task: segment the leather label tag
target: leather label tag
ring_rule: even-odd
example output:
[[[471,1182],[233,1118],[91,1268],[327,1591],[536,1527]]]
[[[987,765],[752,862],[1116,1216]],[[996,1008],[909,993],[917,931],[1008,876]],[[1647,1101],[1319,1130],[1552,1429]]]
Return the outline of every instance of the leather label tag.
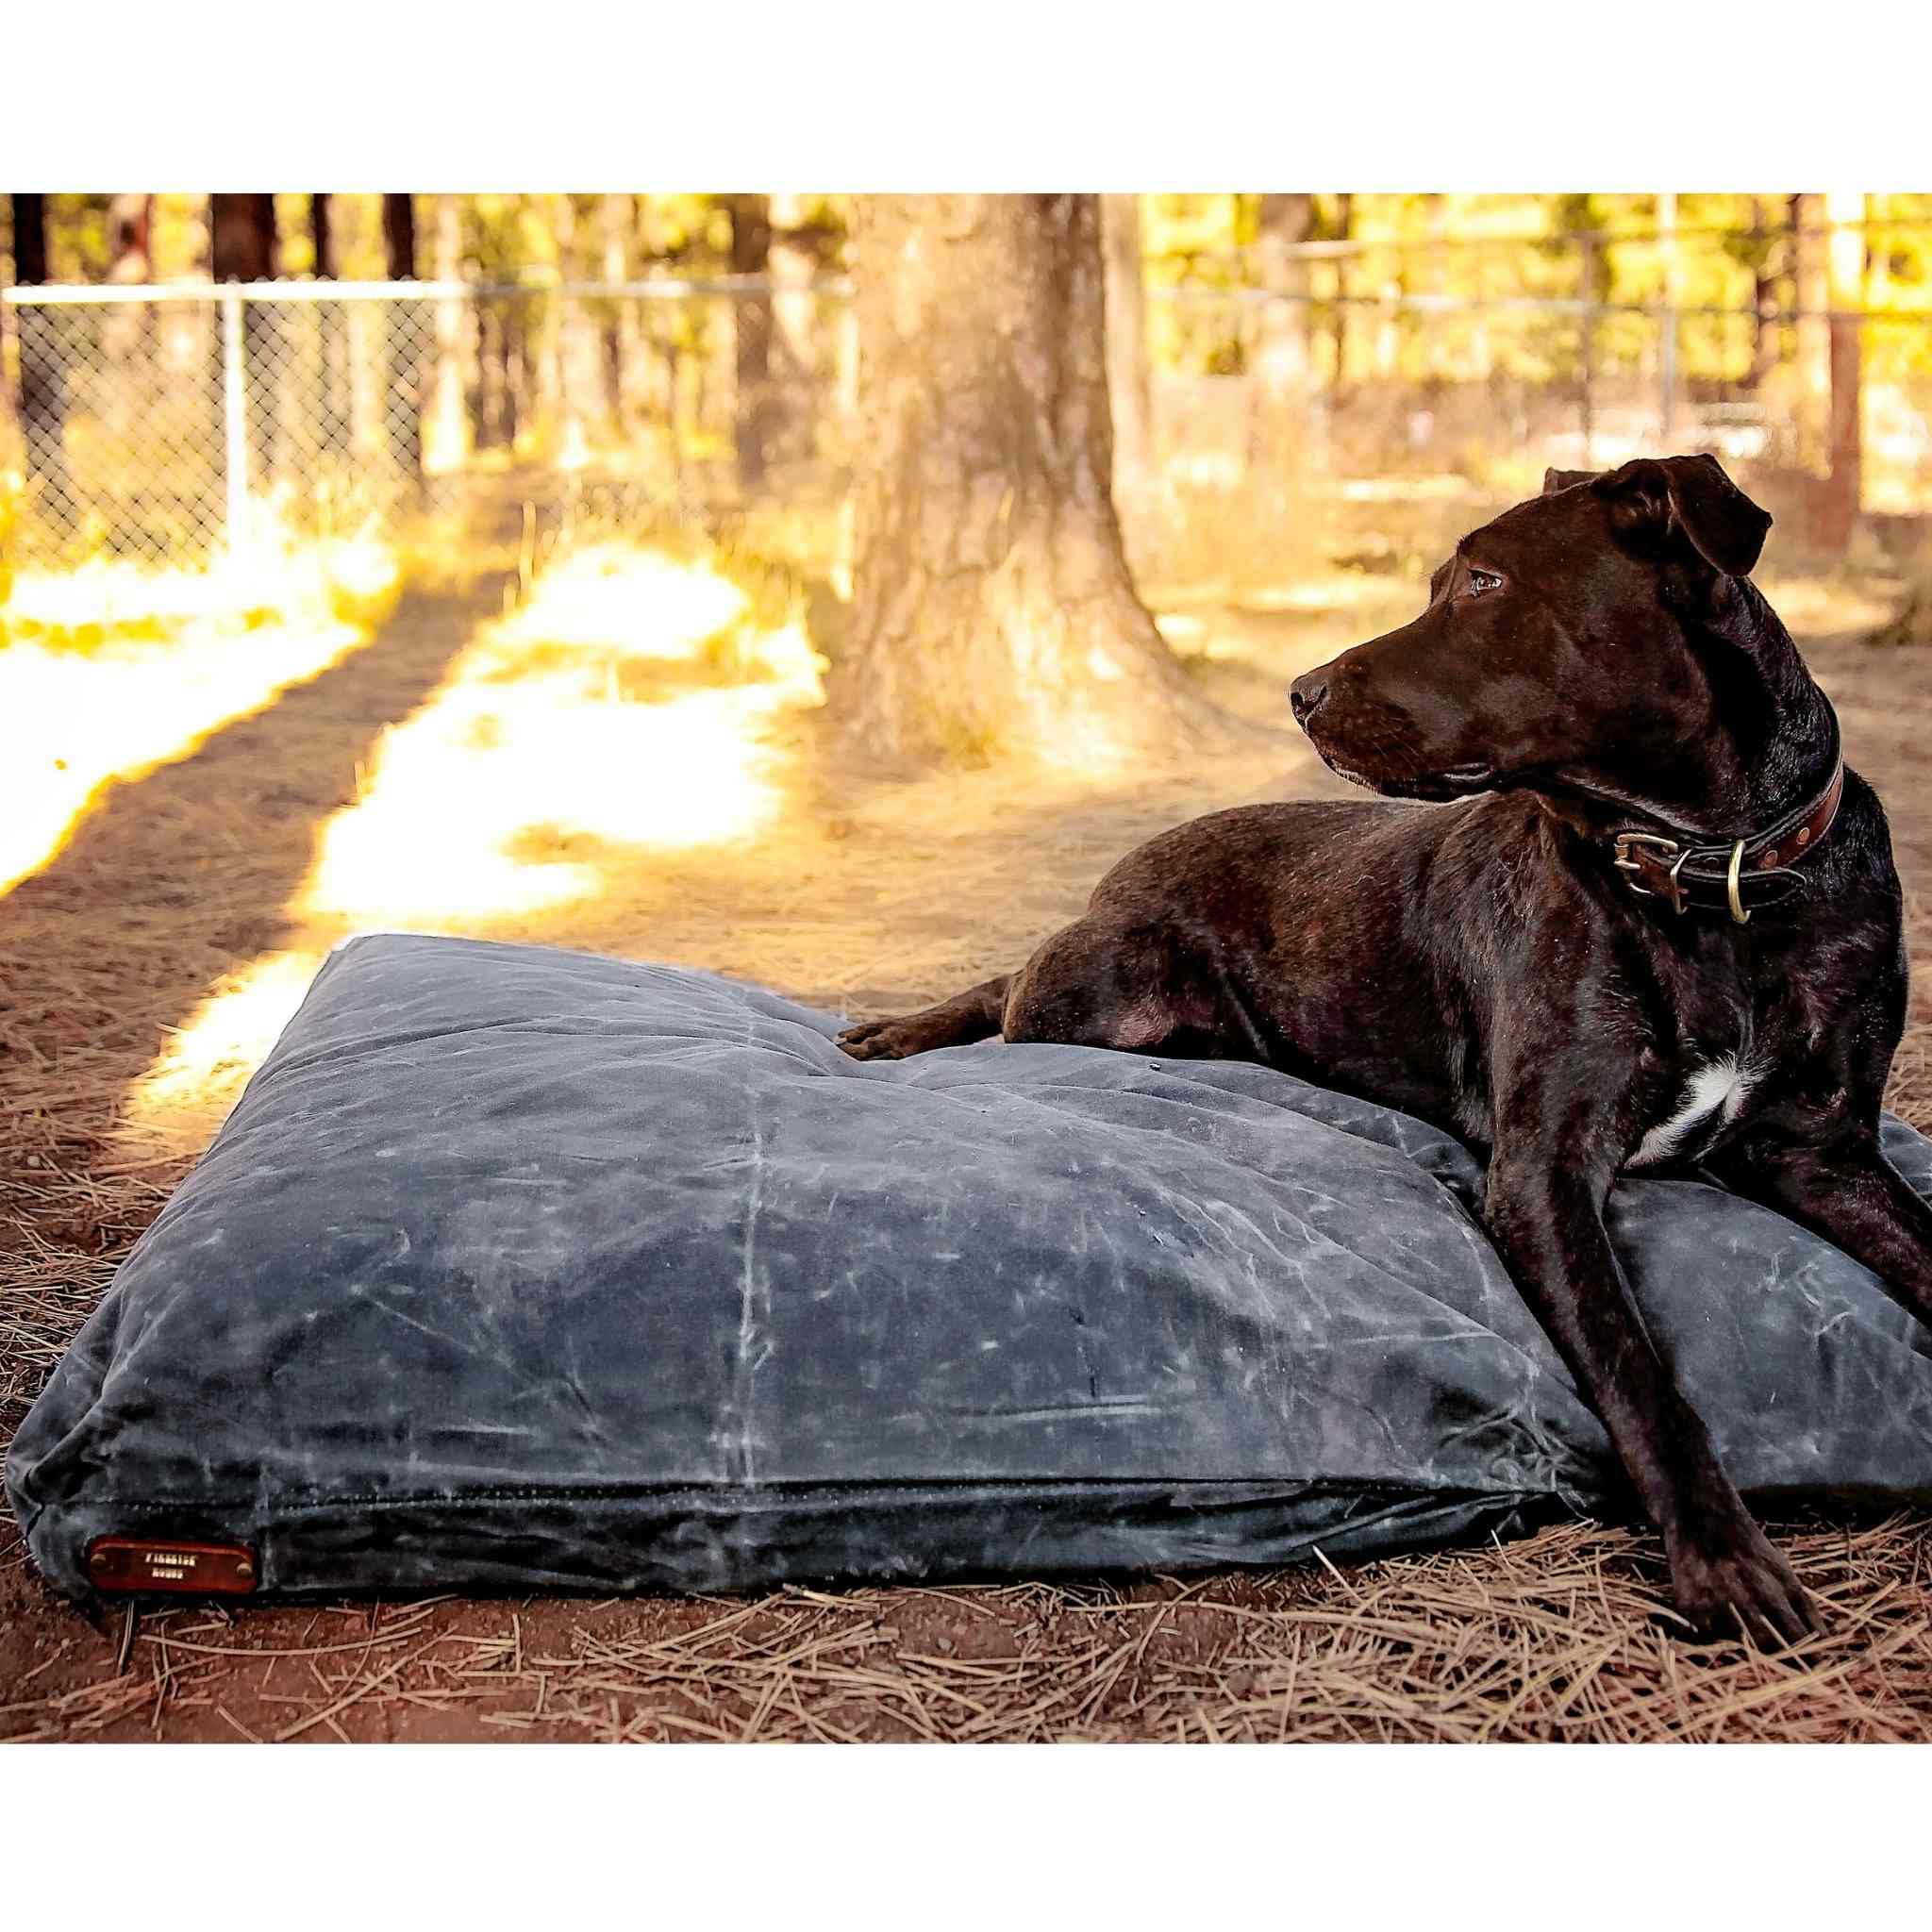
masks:
[[[95,1538],[89,1550],[88,1571],[91,1583],[99,1591],[235,1595],[247,1594],[256,1589],[257,1572],[252,1552],[245,1545],[203,1543],[114,1537]]]

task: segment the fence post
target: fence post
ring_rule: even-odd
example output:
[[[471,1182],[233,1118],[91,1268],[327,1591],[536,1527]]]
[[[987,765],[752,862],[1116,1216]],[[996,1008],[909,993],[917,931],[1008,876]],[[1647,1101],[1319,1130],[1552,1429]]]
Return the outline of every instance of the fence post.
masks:
[[[244,563],[248,547],[248,461],[242,295],[234,291],[222,296],[223,375],[223,409],[225,460],[225,530],[230,564]]]

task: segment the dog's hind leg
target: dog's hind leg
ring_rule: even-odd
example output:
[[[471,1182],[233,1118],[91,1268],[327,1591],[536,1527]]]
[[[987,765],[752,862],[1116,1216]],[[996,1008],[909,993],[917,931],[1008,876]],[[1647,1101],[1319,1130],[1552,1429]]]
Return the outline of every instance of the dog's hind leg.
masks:
[[[1164,927],[1090,914],[1043,941],[1021,972],[991,979],[947,1000],[909,1015],[853,1025],[839,1036],[841,1048],[857,1059],[896,1058],[1001,1034],[1010,1041],[1049,1041],[1141,1052],[1158,1048],[1186,1018],[1206,1019],[1195,1002],[1177,1002],[1173,994],[1173,946]]]
[[[1734,1191],[1766,1205],[1811,1228],[1876,1274],[1881,1287],[1926,1326],[1932,1329],[1932,1208],[1892,1167],[1881,1150],[1876,1130],[1877,1090],[1868,1094],[1862,1119],[1845,1123],[1837,1134],[1820,1143],[1799,1142],[1774,1133],[1747,1134],[1710,1161],[1711,1170]]]
[[[999,1032],[1011,974],[994,977],[940,1003],[906,1016],[855,1024],[840,1034],[838,1042],[844,1052],[857,1059],[900,1058],[938,1048],[972,1042]]]
[[[1160,923],[1124,922],[1102,913],[1091,913],[1045,941],[1010,984],[1001,1027],[1008,1041],[1047,1041],[1141,1052],[1160,1048],[1186,1021],[1200,1024],[1210,1016],[1199,1001],[1175,997],[1174,948],[1169,932]]]

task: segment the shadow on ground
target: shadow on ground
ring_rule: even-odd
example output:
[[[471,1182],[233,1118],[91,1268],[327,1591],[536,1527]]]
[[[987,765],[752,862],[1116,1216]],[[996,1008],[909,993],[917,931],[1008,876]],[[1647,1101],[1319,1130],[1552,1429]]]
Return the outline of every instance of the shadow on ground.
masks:
[[[154,1195],[179,1174],[160,1164],[147,1185],[113,1168],[112,1127],[125,1099],[216,982],[275,944],[290,897],[310,867],[318,826],[350,801],[377,736],[433,691],[491,601],[483,595],[407,597],[370,642],[256,712],[216,730],[190,756],[107,790],[53,861],[0,900],[0,1110],[8,1115],[8,1159],[0,1165],[0,1206],[21,1243],[1,1266],[0,1441],[10,1436],[51,1360],[46,1326],[75,1325],[108,1261],[153,1214]]]

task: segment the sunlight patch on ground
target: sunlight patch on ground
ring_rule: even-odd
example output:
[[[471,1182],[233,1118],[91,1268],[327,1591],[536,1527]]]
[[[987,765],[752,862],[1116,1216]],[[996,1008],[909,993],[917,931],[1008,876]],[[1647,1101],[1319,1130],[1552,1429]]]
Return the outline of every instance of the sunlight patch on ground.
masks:
[[[123,1116],[129,1141],[141,1151],[203,1146],[236,1103],[247,1082],[302,1001],[325,955],[320,951],[302,949],[267,954],[221,980],[186,1024],[173,1033],[172,1041],[130,1095]]]
[[[44,867],[63,848],[101,787],[192,753],[213,731],[258,709],[288,686],[311,678],[365,641],[395,595],[395,571],[388,552],[373,541],[344,541],[286,547],[242,576],[224,571],[159,571],[121,561],[97,560],[69,572],[29,571],[16,576],[0,622],[0,894]]]
[[[460,682],[386,739],[362,803],[330,822],[321,841],[317,869],[295,908],[298,915],[361,924],[454,924],[524,913],[594,891],[601,876],[597,858],[611,844],[675,850],[750,838],[774,814],[780,797],[758,727],[781,697],[774,689],[692,692],[655,705],[631,705],[585,692],[580,678],[539,675],[514,687]]]
[[[1346,477],[1338,484],[1336,493],[1342,501],[1361,503],[1402,504],[1420,502],[1479,502],[1484,492],[1468,478],[1453,473],[1429,475],[1399,475],[1388,477]]]
[[[347,929],[368,924],[454,927],[526,913],[596,891],[611,847],[674,852],[751,840],[782,808],[784,751],[772,733],[782,715],[820,703],[820,660],[796,620],[764,630],[749,620],[744,592],[707,566],[601,545],[540,578],[529,603],[489,629],[455,662],[442,687],[419,712],[384,734],[361,799],[325,828],[314,871],[293,911]]]
[[[611,648],[658,659],[689,659],[710,639],[744,616],[749,602],[741,587],[703,564],[687,563],[666,555],[608,541],[579,549],[542,573],[529,600],[494,628],[493,638],[500,645],[563,644]]]

